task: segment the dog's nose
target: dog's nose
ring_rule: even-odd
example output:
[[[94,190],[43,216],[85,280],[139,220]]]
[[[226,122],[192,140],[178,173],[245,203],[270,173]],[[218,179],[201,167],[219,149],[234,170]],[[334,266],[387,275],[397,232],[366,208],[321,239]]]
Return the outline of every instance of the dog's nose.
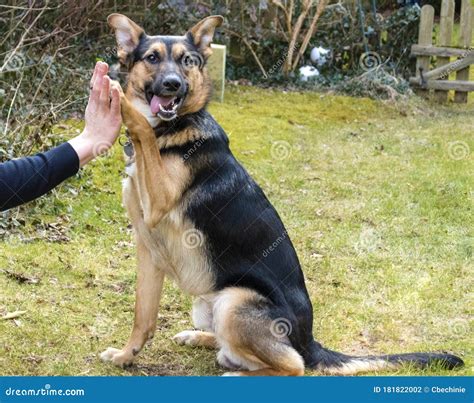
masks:
[[[173,92],[179,90],[181,86],[181,81],[179,77],[174,75],[170,76],[168,76],[164,78],[163,83],[163,87],[168,91]]]

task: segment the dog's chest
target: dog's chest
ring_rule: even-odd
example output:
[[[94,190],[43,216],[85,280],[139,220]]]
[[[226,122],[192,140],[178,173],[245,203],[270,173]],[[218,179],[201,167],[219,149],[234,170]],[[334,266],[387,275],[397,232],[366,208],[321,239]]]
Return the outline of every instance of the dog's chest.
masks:
[[[134,164],[127,168],[128,178],[125,179],[123,188],[124,200],[137,237],[145,244],[152,257],[154,263],[160,270],[164,270],[178,285],[184,291],[192,295],[201,295],[211,292],[214,286],[214,281],[210,261],[208,257],[206,241],[204,234],[195,228],[192,222],[185,215],[185,202],[178,203],[160,222],[155,228],[151,229],[146,226],[143,220],[143,206],[138,188],[137,173]]]

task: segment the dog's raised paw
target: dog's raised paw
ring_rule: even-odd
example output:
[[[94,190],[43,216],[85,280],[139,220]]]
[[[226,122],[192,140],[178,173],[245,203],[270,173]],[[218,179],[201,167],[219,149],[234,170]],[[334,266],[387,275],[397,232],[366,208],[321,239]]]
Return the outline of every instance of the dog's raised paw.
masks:
[[[100,359],[105,362],[110,362],[117,366],[124,368],[131,365],[133,361],[133,356],[131,356],[122,350],[114,348],[109,347],[104,351],[100,355]]]
[[[197,335],[196,331],[190,330],[186,330],[176,334],[173,338],[173,339],[177,344],[181,345],[185,345],[194,346],[198,345],[199,340],[199,336]]]
[[[116,80],[111,79],[110,82],[110,90],[115,89],[117,89],[120,95],[120,96],[124,96],[124,93],[122,88],[119,82]]]

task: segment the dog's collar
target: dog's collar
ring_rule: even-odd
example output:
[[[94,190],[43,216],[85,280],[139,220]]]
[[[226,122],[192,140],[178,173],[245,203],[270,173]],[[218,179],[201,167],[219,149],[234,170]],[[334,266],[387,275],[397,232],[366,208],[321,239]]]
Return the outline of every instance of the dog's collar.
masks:
[[[132,158],[134,155],[134,149],[133,144],[130,137],[129,131],[130,130],[126,129],[125,135],[125,139],[124,141],[122,136],[119,140],[119,144],[123,147],[124,152],[127,157]]]

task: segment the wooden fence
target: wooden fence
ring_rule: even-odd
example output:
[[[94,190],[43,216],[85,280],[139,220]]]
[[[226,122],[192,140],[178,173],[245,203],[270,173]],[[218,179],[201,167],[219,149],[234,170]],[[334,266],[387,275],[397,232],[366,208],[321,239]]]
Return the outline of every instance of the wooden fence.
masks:
[[[474,63],[474,47],[472,47],[472,34],[474,13],[470,0],[462,0],[459,33],[457,40],[453,40],[455,0],[443,0],[442,2],[439,26],[438,44],[433,44],[434,9],[431,5],[422,6],[419,31],[418,44],[412,45],[411,54],[417,57],[416,70],[416,77],[410,77],[410,83],[416,88],[416,92],[424,97],[430,95],[430,90],[434,90],[434,95],[439,102],[446,102],[448,98],[448,91],[455,90],[454,102],[461,103],[467,102],[469,92],[474,90],[474,82],[469,82],[470,65]],[[436,68],[430,70],[431,57],[436,57]],[[455,72],[455,80],[449,80],[449,76]]]

